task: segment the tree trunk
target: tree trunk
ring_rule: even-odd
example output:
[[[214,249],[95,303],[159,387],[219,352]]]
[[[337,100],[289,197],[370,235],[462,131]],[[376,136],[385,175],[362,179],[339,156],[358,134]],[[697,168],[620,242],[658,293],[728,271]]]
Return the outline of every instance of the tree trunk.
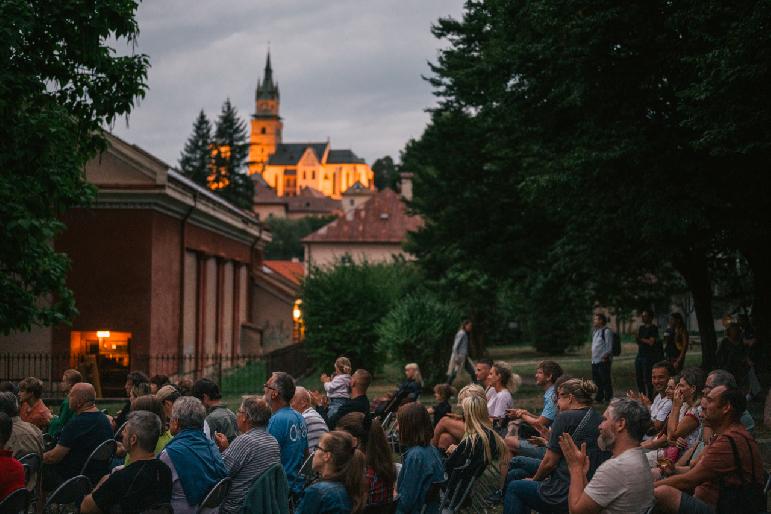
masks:
[[[704,252],[690,248],[682,251],[674,263],[677,270],[683,277],[693,297],[694,307],[698,323],[702,350],[702,368],[707,372],[714,369],[717,346],[717,342],[712,309],[712,302],[713,292],[707,260]]]
[[[758,245],[754,247],[746,247],[741,250],[753,273],[753,290],[752,319],[753,327],[757,341],[765,351],[761,357],[761,362],[756,363],[756,371],[763,386],[767,387],[771,380],[769,366],[765,364],[769,356],[769,345],[771,341],[771,265],[771,251]]]

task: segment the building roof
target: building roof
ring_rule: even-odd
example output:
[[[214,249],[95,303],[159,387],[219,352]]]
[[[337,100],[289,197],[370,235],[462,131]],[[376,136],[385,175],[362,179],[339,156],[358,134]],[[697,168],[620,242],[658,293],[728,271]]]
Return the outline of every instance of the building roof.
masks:
[[[366,187],[359,181],[357,181],[344,192],[343,193],[344,196],[349,195],[372,195],[376,193],[374,191]]]
[[[349,211],[343,216],[331,222],[303,239],[304,243],[326,242],[331,243],[400,243],[405,240],[407,232],[418,230],[423,224],[421,217],[408,215],[404,204],[398,194],[388,188],[373,195],[370,200],[358,207]]]
[[[301,212],[319,214],[338,214],[341,210],[341,201],[327,197],[321,192],[313,188],[307,187],[302,187],[297,196],[286,196],[282,199],[287,203],[287,212]]]
[[[254,188],[253,205],[281,205],[286,203],[284,199],[278,196],[275,192],[275,190],[268,185],[260,174],[255,174],[251,176],[254,183]]]
[[[294,284],[299,286],[304,275],[304,266],[302,262],[289,260],[263,260],[263,268],[267,268],[271,272],[279,275]]]
[[[297,164],[305,152],[307,148],[311,148],[315,154],[319,162],[323,162],[324,153],[329,145],[329,142],[320,143],[284,143],[276,145],[276,150],[269,158],[267,165],[290,165]]]
[[[331,164],[365,164],[365,159],[358,157],[351,149],[330,149],[326,163]]]

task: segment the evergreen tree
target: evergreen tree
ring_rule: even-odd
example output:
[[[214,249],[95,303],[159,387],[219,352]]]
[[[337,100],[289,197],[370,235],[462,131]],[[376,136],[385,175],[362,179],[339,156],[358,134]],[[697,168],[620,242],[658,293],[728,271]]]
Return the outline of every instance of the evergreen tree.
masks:
[[[193,132],[188,139],[182,152],[179,161],[179,167],[183,174],[195,182],[203,186],[207,186],[207,178],[211,172],[212,150],[211,152],[212,136],[212,127],[203,110],[201,110],[193,125]]]
[[[209,187],[217,192],[225,199],[242,208],[247,209],[251,207],[254,188],[252,183],[245,171],[245,164],[249,149],[246,126],[242,120],[228,98],[225,102],[216,123],[212,152],[213,166],[212,172],[209,177]]]
[[[374,173],[374,180],[375,186],[378,191],[388,188],[395,190],[399,179],[397,166],[390,155],[387,155],[383,157],[376,159],[372,165],[372,169]]]

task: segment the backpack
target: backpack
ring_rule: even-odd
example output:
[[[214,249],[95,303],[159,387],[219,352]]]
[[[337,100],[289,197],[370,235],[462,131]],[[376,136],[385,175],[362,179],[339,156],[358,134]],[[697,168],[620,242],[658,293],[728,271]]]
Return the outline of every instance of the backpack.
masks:
[[[605,341],[605,335],[606,331],[610,333],[610,336],[612,348],[612,356],[619,356],[621,353],[621,343],[619,335],[607,327],[603,327],[601,334],[602,340]]]

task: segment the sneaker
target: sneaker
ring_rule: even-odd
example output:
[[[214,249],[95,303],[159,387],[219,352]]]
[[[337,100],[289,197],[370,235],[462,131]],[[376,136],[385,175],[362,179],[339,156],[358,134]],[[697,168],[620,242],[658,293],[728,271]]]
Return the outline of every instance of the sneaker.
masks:
[[[498,489],[486,497],[484,501],[487,505],[494,506],[502,503],[503,499],[503,493],[501,489]]]

